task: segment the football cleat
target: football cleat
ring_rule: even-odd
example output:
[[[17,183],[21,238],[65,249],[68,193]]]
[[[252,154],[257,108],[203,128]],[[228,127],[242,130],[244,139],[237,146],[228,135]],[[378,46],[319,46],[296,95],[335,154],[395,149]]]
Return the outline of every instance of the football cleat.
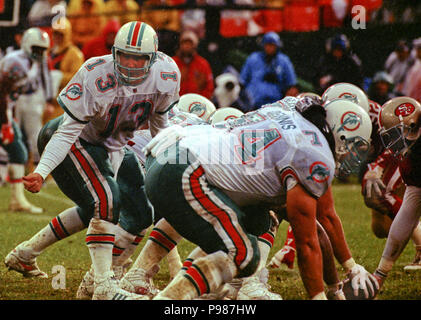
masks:
[[[153,280],[151,276],[151,272],[147,272],[147,271],[141,268],[132,269],[126,273],[120,282],[120,288],[121,288],[129,292],[135,293],[141,295],[146,295],[152,298],[157,295],[159,291],[154,285]],[[155,274],[155,270],[152,270],[153,274]],[[153,268],[160,266],[154,266]]]
[[[34,256],[28,259],[22,258],[22,254],[25,250],[24,246],[25,242],[24,242],[18,246],[9,253],[6,257],[4,262],[6,266],[9,270],[13,270],[19,272],[25,277],[31,277],[48,278],[48,276],[45,272],[41,271],[37,265],[36,261],[36,257]],[[30,254],[26,254],[30,256]]]
[[[87,299],[91,299],[94,292],[94,273],[93,266],[91,266],[90,270],[86,272],[86,273],[79,286],[76,294],[76,298],[83,300]],[[128,268],[133,261],[129,258],[124,265],[118,266],[113,266],[112,268],[116,279],[121,280],[127,271]]]
[[[294,262],[295,258],[295,253],[296,251],[293,247],[286,245],[274,255],[268,265],[268,267],[273,268],[273,269],[280,268],[282,264],[285,264],[288,268],[289,269],[293,269]]]
[[[108,271],[103,277],[95,279],[94,284],[95,289],[91,300],[149,300],[149,298],[145,296],[135,294],[124,290],[119,287],[119,282],[112,271]]]
[[[406,265],[404,268],[405,271],[416,271],[421,270],[421,250],[417,250],[416,253],[414,260],[411,264]]]
[[[215,293],[204,294],[194,300],[236,300],[238,295],[239,287],[241,284],[242,280],[240,279],[233,279],[230,283],[226,283],[219,288]]]
[[[23,201],[19,202],[11,202],[9,205],[9,206],[8,210],[12,212],[26,212],[30,213],[37,214],[43,213],[43,209],[36,206],[32,204],[27,201]]]
[[[260,273],[255,275],[248,278],[244,278],[242,285],[239,291],[238,290],[237,300],[283,300],[281,295],[271,292],[270,291],[270,285],[267,283],[268,279],[268,272],[265,267]]]

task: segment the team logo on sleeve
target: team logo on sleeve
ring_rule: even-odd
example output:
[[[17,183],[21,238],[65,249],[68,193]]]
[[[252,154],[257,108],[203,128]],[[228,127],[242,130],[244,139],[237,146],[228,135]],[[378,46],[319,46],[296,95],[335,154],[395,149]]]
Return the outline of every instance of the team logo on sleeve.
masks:
[[[400,104],[395,110],[395,115],[405,117],[410,115],[415,111],[415,107],[413,104],[409,103],[402,103],[404,104]]]
[[[328,180],[330,176],[330,171],[328,167],[325,163],[318,161],[312,164],[309,169],[310,174],[306,179],[308,180],[312,180],[319,183],[322,183]]]
[[[361,117],[354,112],[350,111],[343,114],[341,120],[341,124],[338,129],[337,132],[344,131],[353,131],[357,130],[360,127],[361,123]]]
[[[83,92],[81,84],[77,83],[73,83],[69,85],[66,90],[62,95],[69,99],[70,100],[75,101],[73,100],[77,100],[82,96]]]

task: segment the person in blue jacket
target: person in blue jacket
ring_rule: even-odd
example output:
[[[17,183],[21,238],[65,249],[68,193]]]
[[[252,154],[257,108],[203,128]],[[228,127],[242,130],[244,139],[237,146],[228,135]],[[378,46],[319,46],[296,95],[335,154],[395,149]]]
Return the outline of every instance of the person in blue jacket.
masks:
[[[281,45],[281,41],[278,34],[274,32],[268,32],[263,37],[261,42],[263,50],[251,53],[244,64],[241,71],[241,80],[253,99],[255,110],[263,105],[269,103],[282,99],[284,96],[289,95],[295,96],[298,92],[296,85],[297,81],[294,67],[288,56],[280,52]]]

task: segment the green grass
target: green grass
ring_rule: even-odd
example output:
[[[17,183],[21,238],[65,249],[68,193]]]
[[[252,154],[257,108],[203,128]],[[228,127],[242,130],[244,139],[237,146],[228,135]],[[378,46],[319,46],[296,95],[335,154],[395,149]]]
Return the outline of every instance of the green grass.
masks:
[[[81,279],[90,265],[90,258],[86,245],[84,244],[85,232],[82,231],[53,245],[45,250],[37,259],[39,267],[49,274],[49,279],[26,278],[15,272],[8,271],[2,262],[0,264],[0,300],[68,300],[75,299],[75,294]],[[347,184],[335,183],[333,188],[335,199],[336,210],[341,217],[347,240],[356,261],[365,266],[367,270],[374,271],[383,251],[385,240],[376,238],[371,231],[370,226],[371,221],[370,210],[364,205],[359,186],[355,184]],[[21,242],[28,239],[38,231],[49,223],[53,217],[72,204],[53,183],[44,187],[41,193],[37,195],[26,193],[29,200],[39,206],[45,208],[45,213],[38,215],[26,213],[12,213],[7,210],[10,191],[8,186],[0,188],[0,259],[3,261],[8,252]],[[412,300],[421,298],[421,272],[415,273],[407,273],[402,270],[405,264],[412,261],[415,252],[411,240],[395,265],[387,280],[381,293],[378,298],[382,300]],[[295,261],[294,269],[290,271],[286,269],[271,270],[269,282],[273,291],[281,294],[284,299],[291,300],[300,300],[307,298]],[[52,285],[53,276],[52,269],[56,264],[64,267],[66,271],[66,288],[55,290]],[[162,261],[160,272],[154,277],[155,284],[162,289],[169,282],[169,275],[166,261]],[[286,236],[287,222],[282,222],[269,258],[282,247]],[[182,259],[186,258],[191,250],[195,247],[192,243],[184,240],[177,246]],[[135,253],[136,258],[146,240],[144,240]],[[341,276],[344,272],[338,264]]]

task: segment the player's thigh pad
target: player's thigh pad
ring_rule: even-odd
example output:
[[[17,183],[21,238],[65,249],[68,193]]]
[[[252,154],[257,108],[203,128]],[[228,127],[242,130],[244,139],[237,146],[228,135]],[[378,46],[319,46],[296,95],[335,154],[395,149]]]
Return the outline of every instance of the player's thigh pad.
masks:
[[[161,155],[156,159],[148,157],[148,168],[145,181],[146,191],[148,197],[154,207],[155,212],[165,218],[176,230],[184,238],[198,245],[208,254],[221,250],[227,253],[233,260],[239,269],[239,276],[243,277],[254,274],[260,259],[257,241],[257,237],[247,232],[244,223],[245,215],[235,203],[224,193],[220,189],[208,184],[202,167],[192,154],[185,150],[176,149],[173,155]],[[188,160],[183,163],[177,163],[176,159]],[[165,163],[161,157],[166,158],[169,162]]]

